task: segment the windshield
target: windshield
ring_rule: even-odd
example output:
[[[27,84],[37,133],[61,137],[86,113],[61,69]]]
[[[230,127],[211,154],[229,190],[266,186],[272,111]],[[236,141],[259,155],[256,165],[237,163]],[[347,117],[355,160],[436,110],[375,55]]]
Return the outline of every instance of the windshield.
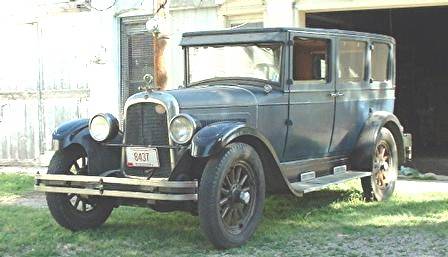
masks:
[[[189,65],[189,79],[190,83],[194,83],[209,79],[220,78],[236,77],[253,78],[275,82],[279,82],[280,76],[280,68],[281,44],[246,44],[244,45],[233,45],[205,46],[189,47],[188,55]]]

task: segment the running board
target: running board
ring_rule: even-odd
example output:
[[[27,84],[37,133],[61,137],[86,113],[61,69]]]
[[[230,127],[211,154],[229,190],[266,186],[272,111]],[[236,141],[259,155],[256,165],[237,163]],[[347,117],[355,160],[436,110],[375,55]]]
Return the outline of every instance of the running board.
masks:
[[[291,188],[299,194],[303,194],[323,189],[331,185],[337,184],[348,181],[354,179],[370,176],[372,172],[349,171],[341,172],[333,175],[329,175],[320,177],[302,182],[296,182],[290,184]]]

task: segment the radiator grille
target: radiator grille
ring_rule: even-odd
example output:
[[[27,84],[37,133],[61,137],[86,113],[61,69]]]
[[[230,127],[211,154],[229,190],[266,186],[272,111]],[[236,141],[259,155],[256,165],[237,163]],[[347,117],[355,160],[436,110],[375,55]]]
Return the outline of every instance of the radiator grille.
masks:
[[[167,118],[166,111],[162,114],[158,114],[155,110],[156,103],[138,103],[131,106],[127,109],[125,127],[126,125],[125,134],[125,144],[142,145],[169,145]],[[170,150],[166,148],[158,148],[160,167],[155,172],[154,177],[168,177],[171,171],[171,164]],[[130,168],[125,165],[124,166],[126,174],[137,176],[147,176],[147,173],[143,172],[148,168]]]

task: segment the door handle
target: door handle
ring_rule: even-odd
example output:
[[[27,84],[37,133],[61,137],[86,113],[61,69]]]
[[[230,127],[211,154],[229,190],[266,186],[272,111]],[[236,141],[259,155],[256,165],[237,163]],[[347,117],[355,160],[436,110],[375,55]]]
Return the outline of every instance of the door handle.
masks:
[[[330,93],[331,98],[332,97],[337,97],[345,95],[344,94],[340,92],[334,92]]]

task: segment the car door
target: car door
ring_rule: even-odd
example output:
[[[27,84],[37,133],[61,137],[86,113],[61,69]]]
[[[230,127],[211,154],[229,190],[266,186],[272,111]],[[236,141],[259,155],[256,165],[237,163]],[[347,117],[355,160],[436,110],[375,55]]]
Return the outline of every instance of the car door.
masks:
[[[330,150],[331,154],[340,154],[342,155],[350,153],[356,143],[357,139],[366,119],[369,114],[370,105],[368,100],[369,96],[368,67],[368,41],[363,39],[343,38],[339,38],[336,43],[336,69],[335,73],[336,85],[336,90],[335,125]]]
[[[284,160],[289,161],[322,157],[328,155],[331,139],[333,127],[335,98],[331,96],[334,92],[335,88],[332,73],[331,64],[334,57],[332,56],[333,38],[326,36],[313,36],[291,33],[291,39],[293,43],[290,64],[290,69],[292,80],[288,90],[290,95],[289,115],[287,139],[284,155]]]
[[[393,56],[390,45],[382,42],[371,42],[366,39],[362,39],[340,38],[337,43],[336,68],[336,93],[335,126],[330,151],[333,154],[340,154],[345,155],[351,153],[358,139],[360,133],[371,112],[384,111],[393,112],[394,105],[393,66],[392,64]]]

